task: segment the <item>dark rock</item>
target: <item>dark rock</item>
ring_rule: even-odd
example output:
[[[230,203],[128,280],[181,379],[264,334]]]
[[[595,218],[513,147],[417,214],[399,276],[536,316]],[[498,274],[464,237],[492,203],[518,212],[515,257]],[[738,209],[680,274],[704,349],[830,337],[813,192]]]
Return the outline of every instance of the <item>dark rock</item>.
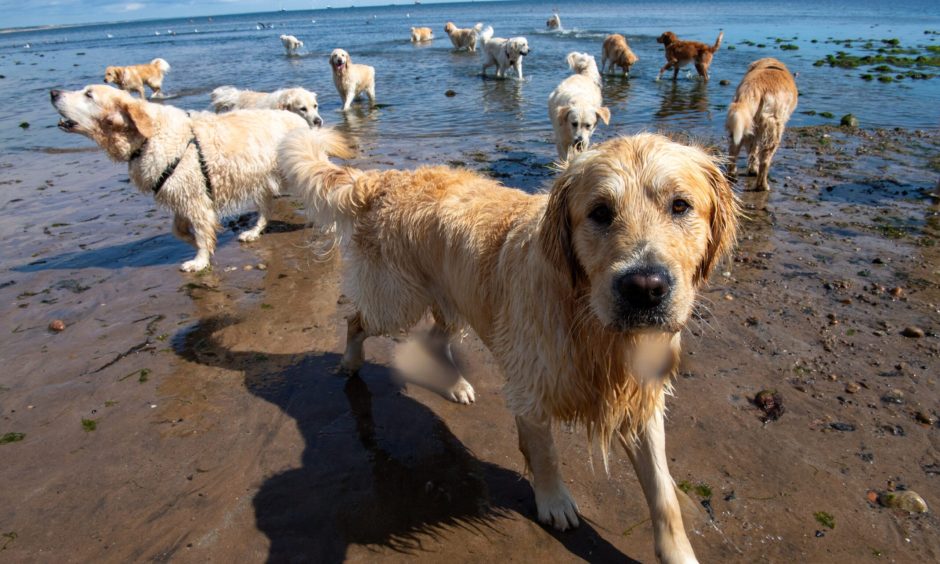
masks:
[[[905,328],[901,331],[901,335],[910,338],[922,338],[925,334],[924,330],[918,327],[910,326]]]
[[[723,79],[719,81],[719,83],[721,86],[725,86],[730,85],[730,81],[726,79]]]
[[[445,92],[445,96],[449,97],[453,97],[457,95],[456,91],[452,90],[448,90]]]
[[[775,390],[762,390],[756,394],[753,402],[764,414],[761,421],[774,421],[780,418],[785,411],[782,400],[782,396]]]
[[[838,431],[845,432],[851,432],[856,430],[856,428],[853,424],[841,422],[834,422],[830,424],[830,428]]]

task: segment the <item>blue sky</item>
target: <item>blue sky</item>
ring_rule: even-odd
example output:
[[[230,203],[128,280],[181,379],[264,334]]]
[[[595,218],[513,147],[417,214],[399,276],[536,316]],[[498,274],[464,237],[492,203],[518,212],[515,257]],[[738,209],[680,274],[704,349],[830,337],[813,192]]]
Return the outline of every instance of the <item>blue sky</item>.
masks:
[[[292,10],[324,8],[330,5],[336,7],[399,4],[410,4],[414,1],[377,0],[171,0],[0,0],[1,28],[57,24],[89,23],[107,21],[179,17],[272,11],[280,9]],[[443,2],[449,0],[428,0],[427,4]]]

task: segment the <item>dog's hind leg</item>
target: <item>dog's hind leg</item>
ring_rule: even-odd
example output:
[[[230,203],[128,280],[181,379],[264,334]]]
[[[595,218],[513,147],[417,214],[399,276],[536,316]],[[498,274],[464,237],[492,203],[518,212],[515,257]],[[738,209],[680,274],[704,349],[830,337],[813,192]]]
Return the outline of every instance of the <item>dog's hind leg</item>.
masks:
[[[758,170],[755,190],[760,191],[765,191],[769,190],[769,169],[774,155],[778,148],[781,141],[784,128],[775,118],[770,118],[765,120],[764,129],[761,136],[759,149],[756,152],[756,159],[758,163]]]
[[[642,429],[635,441],[631,441],[622,434],[620,439],[630,458],[640,482],[649,507],[654,533],[656,555],[659,561],[665,563],[691,563],[697,561],[684,529],[679,502],[675,490],[676,486],[668,470],[668,461],[665,449],[665,437],[663,411],[659,408]]]
[[[350,375],[357,374],[364,362],[364,353],[363,346],[364,342],[370,335],[366,330],[362,318],[361,313],[357,311],[351,316],[347,318],[347,341],[345,351],[340,366],[340,370]]]
[[[451,346],[452,338],[457,332],[455,328],[446,323],[444,315],[435,309],[433,311],[434,325],[430,333],[427,343],[433,355],[442,360],[447,362],[453,370],[449,380],[444,385],[441,390],[443,396],[457,403],[468,404],[475,402],[475,393],[472,386],[459,371],[453,356]]]
[[[268,222],[266,217],[270,216],[273,199],[270,193],[265,193],[258,203],[258,218],[254,226],[250,229],[238,235],[239,242],[251,242],[259,239]]]
[[[558,465],[558,459],[551,432],[550,420],[529,416],[517,416],[516,421],[519,438],[519,446],[531,471],[539,521],[562,531],[579,525],[577,506],[561,477]]]
[[[366,94],[369,100],[370,107],[375,107],[375,86],[373,81],[366,90]]]

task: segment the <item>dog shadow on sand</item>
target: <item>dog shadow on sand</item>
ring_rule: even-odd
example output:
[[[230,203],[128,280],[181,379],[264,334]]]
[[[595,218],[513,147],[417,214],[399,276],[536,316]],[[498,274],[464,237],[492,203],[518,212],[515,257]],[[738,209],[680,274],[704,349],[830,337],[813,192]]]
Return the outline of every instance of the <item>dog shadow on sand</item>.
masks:
[[[432,410],[404,394],[388,367],[367,363],[357,376],[346,378],[335,373],[341,357],[335,353],[311,353],[298,360],[298,355],[269,355],[258,351],[240,352],[225,349],[213,340],[213,334],[238,321],[229,317],[209,317],[180,332],[173,341],[177,354],[189,361],[243,372],[246,390],[278,407],[294,419],[305,443],[300,467],[272,476],[264,481],[253,500],[257,527],[271,539],[268,562],[342,562],[350,545],[382,546],[406,554],[418,554],[429,539],[445,542],[451,533],[491,536],[502,536],[500,521],[516,513],[535,520],[534,496],[528,481],[515,472],[476,458]],[[590,561],[633,562],[583,520],[578,530],[561,533],[543,528],[574,555]]]

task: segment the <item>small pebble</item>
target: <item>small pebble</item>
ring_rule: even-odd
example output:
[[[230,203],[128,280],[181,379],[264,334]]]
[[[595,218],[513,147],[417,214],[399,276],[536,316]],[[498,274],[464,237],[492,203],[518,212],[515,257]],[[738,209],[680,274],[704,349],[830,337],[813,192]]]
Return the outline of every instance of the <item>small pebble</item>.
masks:
[[[830,428],[838,431],[847,432],[855,431],[856,429],[854,425],[849,423],[839,422],[830,423]]]
[[[250,271],[254,269],[254,266],[252,265],[245,265],[243,268],[243,270],[248,271]]]
[[[910,326],[903,329],[901,333],[904,336],[910,338],[920,338],[924,337],[925,333],[920,327]]]
[[[914,415],[916,421],[920,423],[928,425],[934,425],[937,419],[930,414],[923,411],[917,411]]]
[[[900,287],[895,287],[890,290],[890,294],[894,297],[898,298],[902,296],[903,294],[903,289]]]
[[[725,86],[730,85],[730,81],[726,79],[723,79],[719,81],[719,83],[721,86]]]
[[[449,97],[453,97],[457,95],[457,93],[453,90],[448,90],[445,92],[445,96]]]
[[[882,396],[881,400],[886,403],[892,403],[899,404],[903,403],[904,399],[904,395],[902,391],[898,389],[893,389],[886,393]]]
[[[913,513],[927,513],[928,509],[927,504],[920,495],[911,490],[903,490],[905,491],[885,492],[879,495],[878,501],[882,506],[904,510]]]
[[[57,332],[65,331],[66,325],[61,319],[56,319],[49,323],[48,327],[50,331]]]
[[[846,384],[845,388],[845,392],[850,394],[854,394],[858,392],[861,388],[859,384],[852,382]]]
[[[266,264],[262,263],[260,263],[255,267],[259,270],[266,270],[267,268]]]

